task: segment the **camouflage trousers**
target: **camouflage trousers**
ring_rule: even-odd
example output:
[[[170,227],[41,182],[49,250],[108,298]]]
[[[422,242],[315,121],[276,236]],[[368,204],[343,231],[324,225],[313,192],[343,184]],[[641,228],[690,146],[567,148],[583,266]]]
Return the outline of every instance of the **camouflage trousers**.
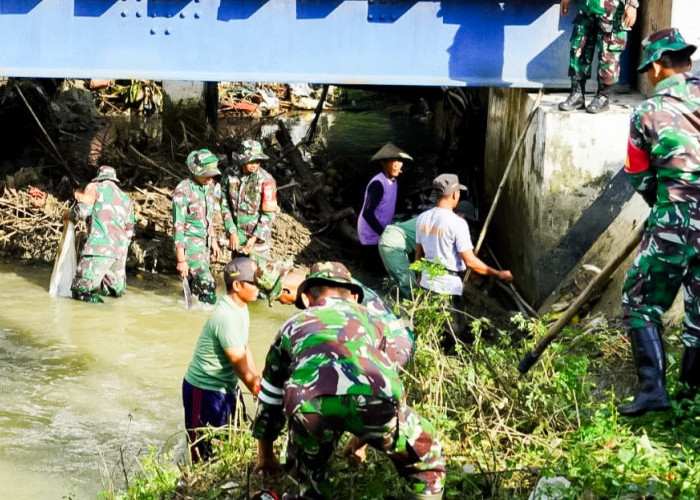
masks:
[[[84,255],[80,258],[71,287],[73,298],[86,301],[101,302],[100,295],[119,297],[125,293],[126,283],[125,267],[126,263],[126,251],[118,257],[111,257],[92,255]]]
[[[289,421],[289,437],[287,460],[293,474],[300,483],[302,497],[307,498],[335,498],[327,475],[329,460],[340,438],[346,430],[371,446],[388,454],[399,474],[408,480],[411,490],[416,493],[437,493],[442,491],[445,477],[445,467],[440,444],[429,434],[430,426],[413,410],[404,404],[398,406],[393,402],[370,396],[343,395],[339,396],[320,396],[305,402]]]
[[[671,306],[680,288],[683,287],[685,314],[682,341],[685,346],[700,346],[700,218],[693,220],[687,216],[700,214],[689,214],[684,204],[673,205],[664,227],[654,224],[655,214],[651,215],[638,253],[623,285],[622,306],[623,320],[628,328],[640,328],[648,326],[662,327],[662,316]]]
[[[202,302],[216,304],[216,283],[210,269],[210,250],[206,238],[199,238],[187,237],[185,240],[185,255],[188,261],[189,270],[188,275],[188,280],[192,293]]]
[[[245,245],[250,237],[253,233],[258,225],[259,221],[258,215],[252,216],[243,214],[239,214],[236,218],[237,235],[238,235],[240,246]],[[270,256],[270,245],[269,230],[263,230],[262,233],[268,236],[263,239],[258,238],[252,250],[261,257],[253,255],[249,256],[260,264],[264,263],[265,259],[269,260]]]
[[[378,246],[379,254],[386,270],[392,280],[397,287],[402,298],[411,298],[411,290],[416,287],[415,273],[409,269],[410,263],[409,256],[406,251],[405,244],[405,234],[399,229],[389,225],[382,234]]]
[[[248,256],[261,265],[266,264],[270,260],[271,256],[270,252],[271,248],[269,242],[257,240],[253,248],[254,254]],[[239,229],[238,231],[239,245],[242,246],[246,244],[249,236]],[[238,253],[238,255],[246,255],[242,253]]]
[[[570,60],[568,74],[573,80],[583,81],[591,78],[591,68],[595,49],[598,48],[598,73],[597,78],[599,85],[611,86],[619,82],[620,66],[620,59],[627,42],[627,32],[619,27],[619,23],[602,23],[598,16],[590,16],[579,12],[575,19],[571,39]]]

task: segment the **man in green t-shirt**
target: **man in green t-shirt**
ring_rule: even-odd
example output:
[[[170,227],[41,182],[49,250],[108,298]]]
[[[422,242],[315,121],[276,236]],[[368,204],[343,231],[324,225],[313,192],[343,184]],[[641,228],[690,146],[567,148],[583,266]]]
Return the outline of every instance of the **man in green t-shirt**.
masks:
[[[201,440],[199,429],[208,425],[216,427],[226,425],[235,412],[238,402],[243,403],[238,385],[239,379],[255,396],[260,389],[260,376],[255,366],[248,343],[249,327],[249,314],[247,303],[256,300],[258,296],[257,280],[259,271],[257,263],[248,257],[236,257],[224,267],[224,279],[227,293],[218,303],[213,313],[206,322],[197,342],[194,354],[183,380],[182,394],[185,413],[185,425],[191,445],[190,452],[193,461],[210,458],[211,448],[208,442]]]

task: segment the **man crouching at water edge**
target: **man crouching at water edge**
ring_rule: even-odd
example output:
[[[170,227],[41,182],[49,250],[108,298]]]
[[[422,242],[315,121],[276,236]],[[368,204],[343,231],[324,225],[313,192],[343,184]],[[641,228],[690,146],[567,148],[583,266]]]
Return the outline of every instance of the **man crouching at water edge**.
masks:
[[[257,300],[258,294],[256,282],[258,276],[258,264],[248,257],[239,257],[230,261],[223,269],[226,292],[205,324],[196,345],[194,355],[183,380],[182,393],[185,415],[185,425],[191,445],[190,450],[192,462],[210,458],[212,452],[210,444],[201,439],[202,435],[198,429],[208,425],[218,427],[225,425],[235,413],[238,402],[244,405],[238,383],[239,378],[254,396],[260,391],[260,377],[254,363],[248,343],[249,327],[249,314],[247,303]]]
[[[396,316],[391,309],[376,292],[353,277],[350,282],[362,288],[360,303],[366,308],[369,315],[386,324],[387,330],[384,337],[379,339],[379,345],[382,351],[386,353],[390,360],[395,364],[395,368],[399,371],[409,362],[413,354],[414,342],[414,333],[410,321]],[[289,264],[279,261],[271,261],[260,268],[259,278],[257,283],[260,290],[265,293],[272,306],[272,301],[278,301],[283,304],[295,304],[299,287],[306,277],[306,272],[298,268],[294,268]]]
[[[315,263],[299,288],[295,303],[302,311],[282,325],[268,353],[253,431],[258,443],[258,460],[256,471],[273,474],[281,472],[282,468],[273,450],[273,444],[287,421],[289,436],[286,465],[299,483],[301,498],[334,498],[328,475],[328,460],[345,430],[388,455],[401,475],[409,481],[411,492],[409,498],[442,498],[445,469],[440,445],[429,433],[430,426],[405,404],[403,387],[394,364],[380,346],[387,334],[387,325],[358,303],[363,299],[362,287],[354,283],[348,270],[340,262]]]
[[[362,288],[362,305],[367,308],[367,313],[387,325],[386,335],[378,340],[381,348],[392,362],[397,371],[401,371],[411,359],[414,349],[414,333],[410,321],[396,316],[391,309],[376,292],[351,276],[351,281]],[[283,304],[294,304],[299,286],[305,280],[306,273],[300,269],[294,268],[284,262],[269,262],[262,268],[258,285],[261,291],[265,292],[271,305],[276,300]],[[343,452],[344,456],[352,456],[361,461],[366,460],[366,444],[354,436],[347,443]]]

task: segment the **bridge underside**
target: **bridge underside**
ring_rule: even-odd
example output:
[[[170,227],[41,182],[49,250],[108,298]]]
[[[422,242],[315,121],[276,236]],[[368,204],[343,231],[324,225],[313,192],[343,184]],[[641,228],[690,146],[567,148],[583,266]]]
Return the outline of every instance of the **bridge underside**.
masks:
[[[472,0],[429,1],[413,0],[1,0],[0,5],[0,76],[99,78],[211,81],[268,81],[392,85],[556,87],[567,86],[568,42],[573,14],[560,19],[558,4],[543,0],[518,1]]]

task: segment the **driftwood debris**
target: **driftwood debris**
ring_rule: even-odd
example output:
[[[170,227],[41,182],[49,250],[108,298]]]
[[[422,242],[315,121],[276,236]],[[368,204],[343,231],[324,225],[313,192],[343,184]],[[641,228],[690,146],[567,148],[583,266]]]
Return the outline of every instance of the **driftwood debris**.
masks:
[[[37,197],[30,194],[30,190],[22,190],[5,187],[0,198],[0,248],[14,245],[19,255],[28,258],[42,258],[47,261],[54,259],[57,243],[62,233],[62,223],[60,214],[70,206],[69,202],[61,202],[49,194],[39,204]]]
[[[282,149],[282,157],[286,157],[290,162],[302,185],[308,189],[306,197],[316,208],[322,222],[329,223],[337,219],[335,227],[344,238],[355,243],[359,243],[355,227],[348,220],[349,216],[356,217],[355,211],[348,207],[337,212],[331,205],[324,191],[318,185],[322,181],[318,176],[314,176],[303,159],[297,145],[293,144],[290,134],[282,120],[279,120],[276,137]]]

